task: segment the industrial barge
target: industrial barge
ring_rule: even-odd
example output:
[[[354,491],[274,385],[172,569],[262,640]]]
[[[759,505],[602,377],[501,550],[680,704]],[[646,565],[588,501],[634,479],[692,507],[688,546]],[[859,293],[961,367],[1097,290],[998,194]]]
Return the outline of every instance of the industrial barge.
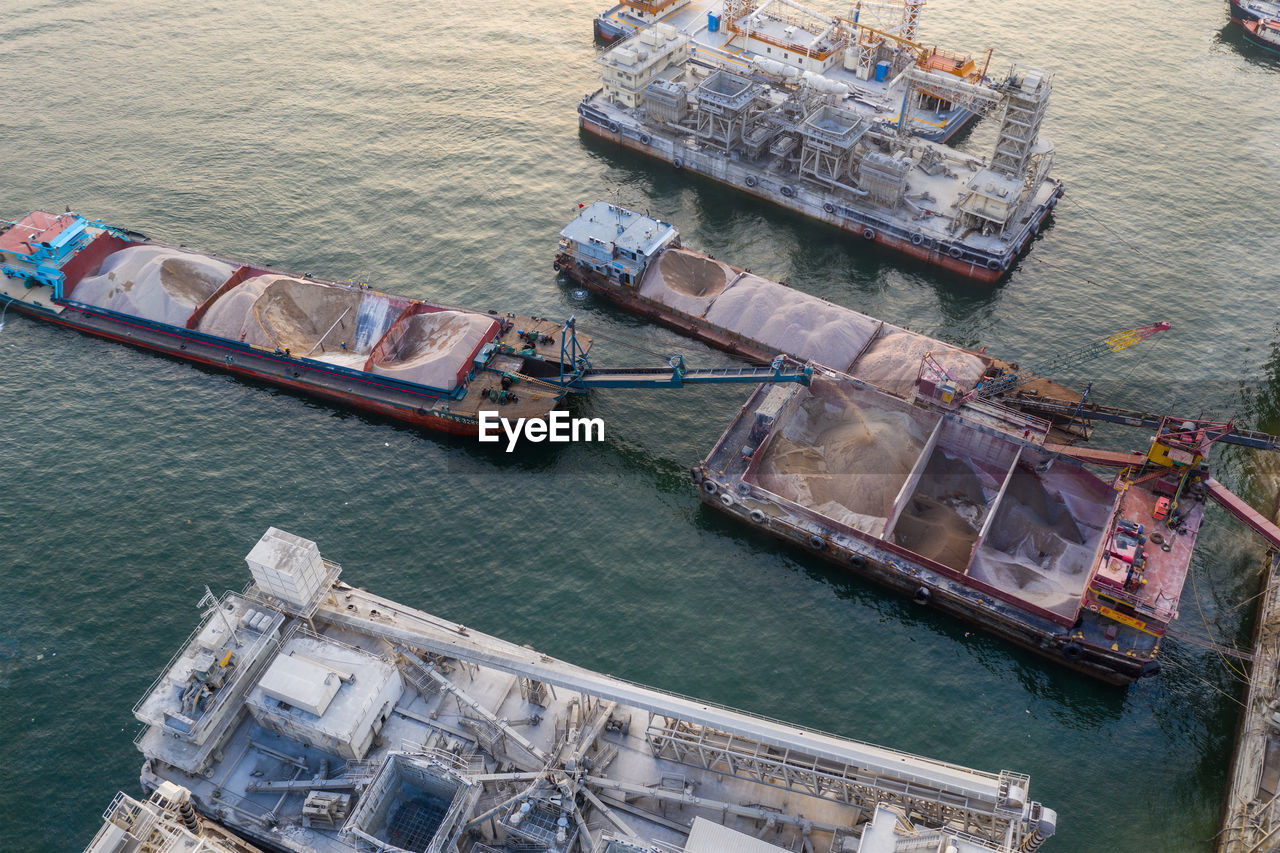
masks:
[[[759,388],[709,456],[691,472],[708,505],[1072,667],[1113,684],[1158,673],[1160,643],[1176,613],[1207,497],[1267,537],[1255,511],[1211,477],[1203,464],[1213,442],[1280,450],[1276,437],[1217,423],[1103,406],[1018,366],[886,323],[681,247],[677,230],[667,223],[603,201],[584,206],[563,230],[555,265],[565,276],[630,311],[754,362],[780,351],[814,366],[807,390]],[[1157,430],[1147,455],[1071,447],[1098,420]],[[1053,360],[1061,367],[1122,350],[1169,328],[1157,323],[1114,334]],[[1098,466],[1121,469],[1116,478],[1092,473]]]
[[[1029,799],[1029,777],[1014,772],[987,773],[842,738],[658,691],[587,670],[341,583],[339,566],[322,558],[313,542],[271,528],[246,557],[254,581],[243,593],[205,594],[206,616],[134,709],[144,728],[136,741],[145,758],[141,779],[144,791],[189,803],[195,811],[267,850],[315,853],[346,851],[486,853],[893,853],[909,849],[973,853],[1036,851],[1056,829],[1055,812]]]
[[[579,126],[585,132],[851,232],[868,241],[977,282],[994,283],[1006,274],[1045,224],[1064,188],[1050,173],[1053,146],[1039,134],[1052,89],[1048,73],[1017,66],[996,83],[972,82],[894,54],[885,65],[888,83],[904,92],[895,118],[831,74],[839,67],[861,68],[858,49],[837,18],[820,34],[787,23],[779,30],[788,38],[805,38],[807,49],[750,47],[769,4],[730,3],[717,29],[708,35],[706,20],[692,22],[686,32],[660,22],[601,54],[603,87],[578,103]],[[1001,110],[1001,125],[991,157],[984,159],[912,136],[910,116],[929,99],[978,112]],[[703,38],[711,38],[718,50],[731,52],[731,65],[705,63]]]
[[[478,410],[493,410],[508,418],[545,418],[570,390],[563,386],[562,325],[544,319],[458,309],[377,291],[361,283],[327,281],[148,241],[143,235],[89,220],[75,213],[53,214],[36,211],[17,222],[0,222],[0,302],[9,310],[90,334],[129,344],[433,430],[470,435],[478,432]],[[574,347],[588,352],[590,340],[578,338]]]
[[[1199,424],[1173,425],[1152,442],[1148,456],[1131,456],[1118,476],[1103,478],[1072,457],[1091,453],[1047,443],[1048,423],[1033,428],[1025,418],[1010,423],[972,408],[942,405],[938,377],[922,371],[916,394],[934,398],[930,409],[882,392],[846,374],[819,370],[803,392],[758,388],[693,475],[705,504],[936,608],[1102,680],[1118,684],[1159,673],[1158,651],[1174,618],[1203,516],[1208,474],[1202,463],[1211,440]]]
[[[961,83],[983,87],[992,51],[981,57],[922,45],[918,36],[923,0],[855,5],[849,18],[833,15],[790,0],[747,6],[715,0],[624,0],[593,19],[596,39],[611,44],[663,22],[693,37],[692,54],[698,63],[735,72],[756,68],[790,79],[798,79],[806,70],[848,90],[858,104],[895,123],[909,88],[900,72],[910,66],[947,75]],[[921,138],[946,143],[972,125],[985,110],[936,91],[911,103],[906,120],[911,131]],[[843,49],[847,51],[838,63],[821,62],[829,53]]]

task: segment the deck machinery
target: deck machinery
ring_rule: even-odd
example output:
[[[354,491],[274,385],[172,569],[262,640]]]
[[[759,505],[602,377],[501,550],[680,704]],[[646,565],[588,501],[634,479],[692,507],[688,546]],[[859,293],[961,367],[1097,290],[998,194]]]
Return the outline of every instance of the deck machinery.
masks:
[[[1029,777],[1013,772],[988,773],[861,743],[662,692],[595,673],[339,582],[340,566],[322,558],[313,542],[271,528],[246,558],[255,582],[243,592],[205,600],[207,615],[136,707],[145,791],[185,788],[196,811],[266,849],[317,853],[340,851],[500,853],[717,853],[732,849],[760,853],[879,853],[927,849],[974,853],[1034,851],[1055,831],[1056,814],[1029,798]]]
[[[700,18],[681,26],[657,23],[602,54],[602,88],[578,104],[582,130],[852,232],[869,241],[987,284],[1000,278],[1041,229],[1064,189],[1050,174],[1053,147],[1040,133],[1053,86],[1049,73],[1015,65],[1000,79],[948,72],[974,66],[932,52],[919,63],[911,53],[882,64],[893,76],[868,82],[859,76],[860,61],[839,17],[818,33],[793,25],[765,26],[769,4],[739,3],[725,7],[726,25],[711,32]],[[1001,124],[991,155],[986,160],[913,136],[919,113],[945,105],[945,112],[974,115],[998,110]],[[803,51],[785,41],[809,32]]]

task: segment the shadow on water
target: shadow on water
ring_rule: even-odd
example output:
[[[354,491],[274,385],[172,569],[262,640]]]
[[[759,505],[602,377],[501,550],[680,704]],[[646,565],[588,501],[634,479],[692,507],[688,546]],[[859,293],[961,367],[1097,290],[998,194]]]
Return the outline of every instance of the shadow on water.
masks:
[[[889,273],[909,271],[944,295],[953,290],[990,298],[1009,280],[1007,274],[994,284],[984,284],[929,264],[922,260],[868,243],[856,234],[744,193],[738,193],[711,179],[700,175],[685,174],[666,163],[622,147],[580,129],[579,138],[584,147],[613,168],[625,171],[633,178],[646,180],[651,194],[656,198],[672,198],[686,190],[692,192],[703,221],[719,233],[734,234],[745,217],[766,220],[781,243],[792,246],[795,269],[846,269],[848,283],[862,290],[877,289]],[[689,223],[672,222],[687,236],[693,229]],[[714,253],[714,247],[689,246],[694,249]],[[742,263],[729,257],[730,264]]]

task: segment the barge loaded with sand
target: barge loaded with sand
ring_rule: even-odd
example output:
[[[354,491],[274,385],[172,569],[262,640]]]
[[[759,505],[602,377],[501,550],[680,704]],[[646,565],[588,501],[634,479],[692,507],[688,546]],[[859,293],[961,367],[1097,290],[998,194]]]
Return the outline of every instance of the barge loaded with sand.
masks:
[[[922,406],[876,389],[846,374],[816,369],[810,387],[801,392],[762,387],[755,392],[693,475],[705,504],[915,599],[1104,681],[1119,684],[1159,673],[1158,655],[1164,635],[1175,617],[1203,516],[1208,475],[1202,464],[1210,440],[1201,431],[1163,433],[1115,477],[1098,476],[1073,456],[1079,451],[1046,443],[1048,427],[1001,419],[972,407]],[[938,384],[923,372],[917,395],[935,395]]]
[[[1004,406],[1016,408],[1033,401],[1038,408],[1055,403],[1069,413],[1079,405],[1081,395],[1044,377],[1034,377],[985,352],[964,349],[832,303],[681,246],[678,230],[669,223],[599,200],[580,207],[574,220],[562,230],[554,268],[564,276],[627,310],[724,351],[761,364],[768,364],[778,353],[838,370],[905,399],[914,395],[926,357],[946,374],[950,398],[967,398],[966,406],[990,408],[989,402],[975,397],[982,385],[1004,389],[997,397]],[[1058,416],[1055,421],[1076,435],[1085,433],[1074,418]],[[1168,326],[1159,324],[1148,329],[1157,331]],[[1039,417],[1026,422],[1039,425]]]
[[[1055,812],[1028,798],[1030,779],[1015,772],[988,773],[847,739],[654,690],[575,666],[339,582],[340,567],[322,558],[313,542],[271,528],[246,557],[255,582],[243,592],[205,597],[206,616],[136,707],[145,791],[186,791],[195,811],[268,850],[314,853],[345,851],[488,853],[816,853],[887,853],[924,849],[962,853],[1036,851],[1055,830]]]
[[[1064,189],[1050,174],[1053,147],[1040,133],[1052,89],[1049,73],[1016,66],[993,82],[969,60],[863,44],[862,29],[843,19],[814,12],[794,2],[759,3],[735,0],[725,3],[722,16],[664,19],[601,54],[603,87],[577,105],[581,130],[858,235],[863,239],[976,281],[991,284],[1006,274],[1046,222]],[[915,136],[920,110],[939,110],[953,116],[999,112],[1000,126],[991,156],[982,159]],[[883,70],[883,79],[866,82],[867,62]],[[886,90],[873,96],[863,91],[868,85]]]
[[[563,386],[562,325],[544,319],[452,308],[374,290],[364,284],[316,279],[149,241],[141,234],[89,221],[78,214],[33,212],[17,223],[0,221],[0,303],[24,315],[431,429],[460,434],[477,434],[479,409],[498,411],[505,418],[545,418],[570,390]],[[578,337],[576,347],[589,351],[591,341]]]

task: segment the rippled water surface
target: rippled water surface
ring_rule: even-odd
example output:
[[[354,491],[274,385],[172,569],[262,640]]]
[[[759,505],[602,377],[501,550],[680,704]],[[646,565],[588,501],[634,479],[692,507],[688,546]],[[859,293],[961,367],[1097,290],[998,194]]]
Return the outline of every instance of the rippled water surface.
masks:
[[[924,12],[923,40],[1055,70],[1055,94],[1047,124],[1069,192],[1029,257],[996,289],[975,290],[866,250],[857,240],[578,137],[573,106],[596,83],[590,0],[470,3],[158,3],[135,0],[8,1],[0,11],[2,216],[66,206],[167,240],[466,306],[568,316],[605,337],[596,358],[633,363],[677,350],[702,365],[726,359],[571,291],[550,270],[558,233],[577,203],[613,193],[679,225],[687,244],[882,318],[1033,365],[1113,330],[1165,318],[1175,327],[1152,343],[1061,377],[1093,384],[1096,398],[1276,426],[1277,212],[1280,208],[1280,61],[1242,43],[1218,0],[1124,6],[1093,0],[934,0]],[[1062,815],[1053,851],[1206,851],[1212,845],[1237,713],[1236,682],[1216,655],[1185,639],[1166,642],[1164,675],[1124,690],[1091,683],[703,511],[686,477],[745,397],[745,388],[598,393],[580,408],[607,421],[607,442],[505,457],[12,316],[0,332],[0,738],[0,822],[4,851],[78,851],[88,841],[115,790],[138,790],[132,705],[195,623],[202,588],[240,587],[248,578],[241,557],[271,523],[316,540],[353,583],[596,669],[843,734],[990,769],[1029,772],[1034,796]],[[1183,603],[1179,634],[1246,642],[1262,550],[1238,525],[1212,509]],[[1220,476],[1265,507],[1274,488],[1252,455],[1222,454]],[[962,144],[985,152],[994,131],[982,125]]]

